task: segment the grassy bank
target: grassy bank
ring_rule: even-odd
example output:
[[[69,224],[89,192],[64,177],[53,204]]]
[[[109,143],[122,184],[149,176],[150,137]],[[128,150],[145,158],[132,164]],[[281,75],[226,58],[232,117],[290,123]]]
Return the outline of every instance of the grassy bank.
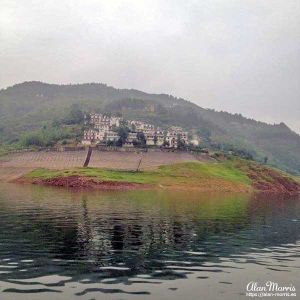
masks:
[[[235,167],[233,162],[217,163],[186,162],[188,163],[180,163],[171,165],[161,166],[156,170],[139,172],[119,170],[114,170],[94,168],[77,168],[65,170],[52,170],[40,168],[33,171],[26,176],[29,178],[39,178],[48,179],[56,177],[73,176],[93,177],[93,178],[101,180],[130,182],[144,184],[174,183],[175,184],[197,182],[201,179],[220,179],[243,184],[250,184],[250,180],[244,173],[244,172]]]
[[[34,181],[50,182],[49,180],[57,178],[63,178],[78,177],[87,179],[92,179],[95,181],[129,183],[144,185],[155,187],[166,188],[172,187],[173,188],[187,189],[187,188],[203,190],[244,191],[251,191],[251,181],[243,171],[236,167],[235,161],[227,161],[222,163],[213,163],[191,162],[162,166],[155,170],[139,172],[93,168],[78,168],[62,170],[36,169],[25,176],[25,178]]]
[[[62,170],[52,170],[41,168],[33,171],[26,175],[23,179],[31,182],[58,186],[87,187],[89,188],[94,186],[99,187],[110,184],[115,188],[119,183],[121,187],[130,184],[135,187],[139,186],[163,188],[192,189],[207,191],[249,192],[256,190],[268,192],[286,192],[291,193],[300,191],[299,183],[294,179],[286,174],[249,161],[235,159],[217,163],[207,162],[188,162],[162,166],[155,170],[138,172],[130,171],[93,168],[77,168]]]

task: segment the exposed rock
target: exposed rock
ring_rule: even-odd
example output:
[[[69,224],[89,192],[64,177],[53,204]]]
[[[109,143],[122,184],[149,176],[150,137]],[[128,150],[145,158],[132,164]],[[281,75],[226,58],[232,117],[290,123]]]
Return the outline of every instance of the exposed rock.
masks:
[[[103,181],[97,180],[93,178],[83,177],[76,175],[72,175],[74,176],[69,176],[59,177],[47,179],[35,179],[31,182],[34,184],[39,184],[51,186],[61,187],[65,187],[79,189],[91,189],[112,190],[130,190],[134,189],[147,188],[147,185],[140,184],[127,182],[109,181]]]

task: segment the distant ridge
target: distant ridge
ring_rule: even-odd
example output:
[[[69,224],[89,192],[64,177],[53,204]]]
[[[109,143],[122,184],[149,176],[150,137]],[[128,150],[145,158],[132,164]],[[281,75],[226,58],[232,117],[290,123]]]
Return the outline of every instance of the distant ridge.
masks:
[[[261,161],[267,156],[270,164],[295,174],[300,174],[300,136],[283,123],[273,125],[247,118],[239,114],[232,114],[225,112],[219,112],[209,109],[204,109],[189,101],[166,94],[152,94],[133,89],[117,89],[102,83],[70,84],[51,84],[35,81],[25,82],[0,90],[0,143],[9,143],[17,140],[24,132],[42,127],[43,125],[59,119],[63,119],[72,104],[78,104],[85,111],[95,110],[121,114],[125,117],[132,117],[151,122],[158,125],[176,124],[198,133],[208,141],[210,145],[222,149],[237,149],[250,152],[256,160]]]

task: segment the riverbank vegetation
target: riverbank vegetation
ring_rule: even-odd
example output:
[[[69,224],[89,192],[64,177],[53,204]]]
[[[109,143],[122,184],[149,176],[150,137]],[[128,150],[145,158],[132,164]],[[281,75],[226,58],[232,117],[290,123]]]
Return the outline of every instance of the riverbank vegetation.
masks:
[[[118,182],[123,186],[127,183],[129,188],[132,183],[134,188],[138,187],[153,188],[192,189],[207,191],[249,192],[256,191],[288,193],[295,193],[300,192],[300,185],[290,176],[284,173],[249,161],[233,159],[215,163],[209,162],[188,162],[162,166],[155,170],[149,171],[136,171],[114,170],[95,168],[77,168],[62,170],[37,169],[24,176],[22,180],[34,183],[57,186],[63,186],[79,188],[101,188],[102,185],[116,187]]]

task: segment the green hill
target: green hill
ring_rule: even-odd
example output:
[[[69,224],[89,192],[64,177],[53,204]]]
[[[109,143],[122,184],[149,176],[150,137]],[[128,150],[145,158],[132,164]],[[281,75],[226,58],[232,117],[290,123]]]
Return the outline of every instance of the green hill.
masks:
[[[72,105],[76,104],[83,111],[87,112],[93,110],[114,113],[120,113],[126,118],[133,118],[148,121],[161,126],[178,125],[190,130],[192,129],[205,139],[206,145],[219,149],[249,152],[257,161],[261,161],[268,156],[268,163],[295,174],[300,174],[300,136],[291,130],[283,123],[276,125],[272,125],[246,118],[239,114],[232,114],[204,109],[186,100],[163,94],[150,94],[130,89],[116,89],[103,84],[56,85],[37,82],[25,82],[0,91],[0,144],[17,143],[23,135],[32,130],[38,130],[54,122],[68,123],[72,112]],[[79,128],[75,134],[79,135]]]

